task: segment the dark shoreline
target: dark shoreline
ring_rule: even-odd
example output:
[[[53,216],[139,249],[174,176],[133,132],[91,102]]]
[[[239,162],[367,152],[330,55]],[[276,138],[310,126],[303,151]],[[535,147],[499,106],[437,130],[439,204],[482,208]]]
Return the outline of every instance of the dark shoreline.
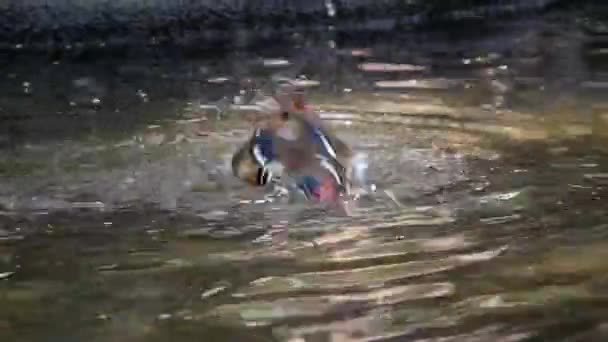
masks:
[[[0,12],[0,52],[19,51],[37,53],[69,53],[76,50],[94,50],[119,49],[127,46],[136,47],[178,47],[193,50],[199,49],[206,50],[244,48],[290,39],[295,35],[303,33],[384,32],[422,31],[435,29],[448,30],[452,27],[471,26],[485,21],[502,22],[532,18],[557,8],[573,5],[567,1],[554,0],[462,1],[438,5],[433,1],[417,1],[407,5],[397,1],[384,1],[380,6],[371,1],[333,1],[336,15],[330,16],[324,0],[313,1],[306,4],[290,1],[280,3],[260,2],[216,1],[213,6],[202,2],[191,3],[177,2],[171,4],[160,1],[149,2],[147,6],[133,0],[130,5],[119,5],[92,1],[90,5],[77,7],[57,1],[54,5],[33,5],[34,0],[8,4]],[[574,7],[584,7],[580,2]]]

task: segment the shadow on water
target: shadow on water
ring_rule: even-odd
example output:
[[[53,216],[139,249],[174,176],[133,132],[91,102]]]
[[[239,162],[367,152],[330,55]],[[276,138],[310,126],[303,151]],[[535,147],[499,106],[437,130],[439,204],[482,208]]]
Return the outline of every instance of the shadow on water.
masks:
[[[434,31],[388,36],[301,36],[293,44],[256,51],[236,51],[220,57],[134,59],[104,58],[93,64],[68,59],[50,60],[25,56],[2,66],[0,109],[3,122],[0,134],[0,338],[4,341],[60,340],[65,341],[197,341],[203,338],[213,341],[477,341],[604,340],[606,336],[607,234],[605,197],[608,184],[608,106],[601,98],[607,87],[606,29],[556,13],[539,20],[499,23],[478,34]],[[369,158],[368,182],[377,186],[377,195],[362,200],[351,219],[311,210],[291,224],[290,242],[283,248],[252,241],[264,233],[277,205],[262,201],[263,194],[243,186],[230,175],[227,162],[258,116],[250,101],[276,76],[302,77],[312,102],[341,136]],[[389,189],[394,198],[382,194]]]

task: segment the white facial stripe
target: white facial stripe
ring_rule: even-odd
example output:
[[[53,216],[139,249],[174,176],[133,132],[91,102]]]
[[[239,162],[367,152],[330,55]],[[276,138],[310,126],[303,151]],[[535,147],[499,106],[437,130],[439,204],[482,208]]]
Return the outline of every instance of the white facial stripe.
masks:
[[[326,137],[322,134],[320,134],[320,137],[325,148],[331,156],[335,159],[337,158],[337,155],[333,147],[329,142]]]
[[[320,163],[321,166],[330,172],[337,182],[338,184],[342,185],[341,179],[340,178],[336,170],[335,169],[327,160],[323,159]]]
[[[264,157],[260,148],[259,145],[255,144],[252,150],[254,157],[258,163],[258,164],[263,165],[265,165],[266,161],[267,161],[265,157]],[[261,132],[261,128],[260,130],[259,128],[255,130],[255,135],[256,137],[260,136]]]
[[[265,165],[267,161],[268,160],[264,157],[262,152],[259,146],[257,145],[256,144],[253,148],[253,154],[257,162],[261,165]]]

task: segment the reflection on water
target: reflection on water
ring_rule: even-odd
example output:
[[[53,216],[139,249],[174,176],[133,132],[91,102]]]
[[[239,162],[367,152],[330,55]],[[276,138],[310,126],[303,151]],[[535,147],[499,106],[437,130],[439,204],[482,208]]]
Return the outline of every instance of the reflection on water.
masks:
[[[306,39],[294,46],[235,52],[223,58],[208,57],[138,60],[103,58],[95,65],[27,56],[3,64],[0,80],[2,125],[0,133],[0,338],[4,341],[63,340],[126,341],[243,341],[531,341],[536,340],[601,341],[608,335],[605,307],[607,231],[605,198],[608,181],[608,106],[601,98],[606,86],[605,34],[559,15],[541,20],[487,28],[487,34],[466,32],[406,34],[397,37]],[[369,159],[368,180],[378,191],[361,199],[353,217],[346,218],[313,209],[282,207],[264,200],[264,194],[244,187],[228,171],[228,160],[259,116],[255,100],[268,88],[271,77],[294,77],[309,88],[311,101],[340,135]],[[284,248],[256,242],[279,210],[293,211],[289,242]]]

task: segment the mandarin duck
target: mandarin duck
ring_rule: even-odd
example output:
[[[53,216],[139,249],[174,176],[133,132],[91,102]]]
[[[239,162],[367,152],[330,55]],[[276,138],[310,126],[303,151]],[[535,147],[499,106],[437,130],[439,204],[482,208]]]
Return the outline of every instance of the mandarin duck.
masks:
[[[348,195],[350,190],[350,168],[348,162],[352,155],[351,149],[322,125],[319,116],[309,107],[305,107],[301,97],[295,95],[287,96],[280,94],[274,98],[282,111],[270,113],[270,124],[266,127],[256,129],[249,140],[237,151],[232,160],[232,169],[235,176],[253,186],[277,185],[282,184],[288,187],[278,187],[281,193],[289,192],[298,194],[309,200],[325,203],[333,203],[343,195]]]

